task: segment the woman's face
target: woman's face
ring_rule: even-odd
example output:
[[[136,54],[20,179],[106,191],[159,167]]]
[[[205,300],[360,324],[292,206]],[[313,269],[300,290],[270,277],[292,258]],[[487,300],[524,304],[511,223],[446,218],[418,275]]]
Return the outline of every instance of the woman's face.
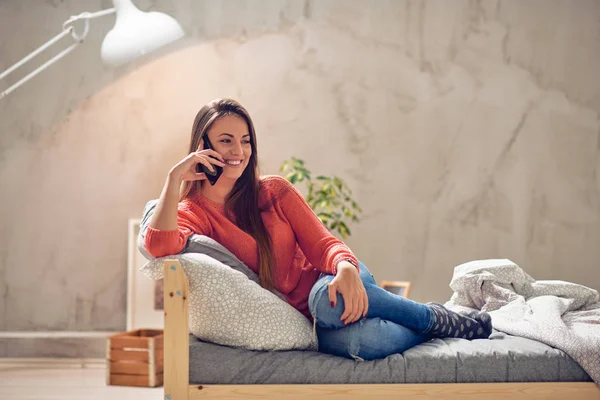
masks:
[[[214,150],[221,154],[225,160],[225,165],[221,178],[226,178],[236,180],[240,177],[246,168],[250,160],[252,153],[250,133],[245,120],[240,117],[232,115],[227,115],[216,120],[212,125],[208,133],[209,138]]]

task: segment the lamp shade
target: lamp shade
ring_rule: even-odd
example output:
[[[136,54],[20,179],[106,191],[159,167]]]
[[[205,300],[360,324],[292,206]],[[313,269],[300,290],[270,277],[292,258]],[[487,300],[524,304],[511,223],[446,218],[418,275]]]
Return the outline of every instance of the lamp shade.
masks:
[[[113,0],[117,14],[115,26],[107,34],[103,41],[101,49],[101,56],[104,63],[114,66],[118,66],[126,63],[138,57],[151,52],[184,36],[183,29],[175,19],[163,13],[155,12],[144,12],[135,7],[130,0]]]

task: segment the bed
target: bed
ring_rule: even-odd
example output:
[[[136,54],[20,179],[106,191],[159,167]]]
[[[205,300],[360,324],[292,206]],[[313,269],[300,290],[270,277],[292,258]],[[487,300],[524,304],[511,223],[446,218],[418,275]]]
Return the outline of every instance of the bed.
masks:
[[[178,260],[168,260],[164,260],[164,306],[165,310],[164,347],[164,399],[169,400],[224,398],[322,398],[403,397],[424,399],[443,398],[562,399],[568,395],[578,399],[600,399],[600,389],[577,363],[563,352],[539,342],[495,331],[490,340],[435,339],[398,354],[379,360],[361,362],[310,351],[263,352],[231,348],[201,341],[188,334],[188,281]]]

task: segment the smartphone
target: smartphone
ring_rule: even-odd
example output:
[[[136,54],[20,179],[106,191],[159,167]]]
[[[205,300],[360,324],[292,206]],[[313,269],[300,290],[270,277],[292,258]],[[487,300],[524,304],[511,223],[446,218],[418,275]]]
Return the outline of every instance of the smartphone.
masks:
[[[199,173],[205,173],[208,180],[212,187],[215,184],[223,172],[223,167],[213,164],[211,164],[215,171],[212,171],[202,163],[198,163],[196,166],[196,171]],[[204,140],[204,149],[209,149],[214,150],[210,141],[207,135],[203,138]],[[214,159],[218,159],[212,155],[208,156]]]

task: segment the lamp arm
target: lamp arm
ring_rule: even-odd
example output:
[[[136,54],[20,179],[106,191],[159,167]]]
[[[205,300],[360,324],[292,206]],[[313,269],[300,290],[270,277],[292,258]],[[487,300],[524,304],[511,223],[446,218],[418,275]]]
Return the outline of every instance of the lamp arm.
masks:
[[[64,23],[62,32],[57,35],[6,70],[0,76],[0,81],[9,74],[14,71],[40,53],[64,37],[70,34],[76,40],[70,46],[14,84],[0,94],[0,100],[38,74],[43,70],[69,53],[82,42],[87,36],[89,29],[89,19],[95,18],[111,14],[116,12],[116,8],[113,8],[92,13],[85,12],[76,16],[72,16]],[[83,33],[79,36],[75,31],[73,24],[74,22],[81,19],[85,19],[85,24]]]

